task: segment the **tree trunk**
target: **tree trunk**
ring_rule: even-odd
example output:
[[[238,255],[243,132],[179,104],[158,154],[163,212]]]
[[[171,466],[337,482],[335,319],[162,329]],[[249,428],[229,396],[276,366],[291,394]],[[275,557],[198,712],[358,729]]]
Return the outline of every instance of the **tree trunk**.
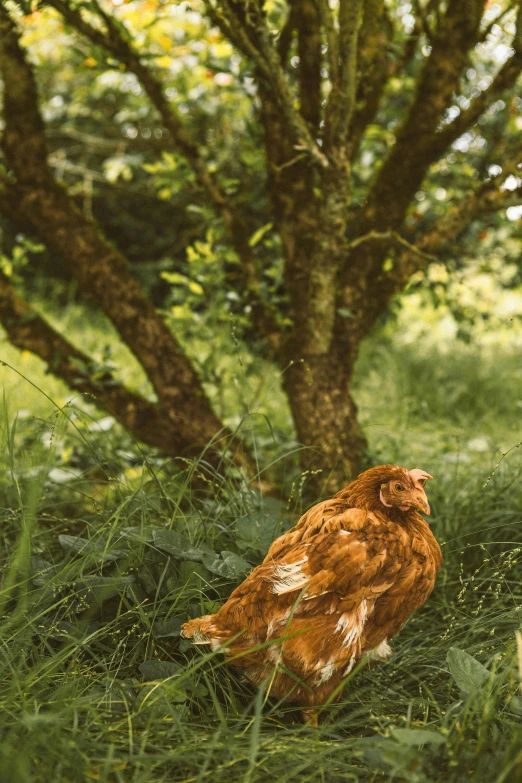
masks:
[[[367,446],[366,440],[357,420],[357,409],[350,391],[351,375],[341,363],[336,363],[329,353],[294,361],[284,375],[284,388],[289,400],[296,428],[299,443],[304,446],[300,462],[308,473],[307,484],[318,496],[332,494],[341,488],[360,471],[363,465]]]
[[[250,244],[257,220],[251,221],[246,189],[231,197],[219,173],[210,169],[205,149],[192,139],[191,128],[168,95],[152,58],[142,56],[128,29],[95,2],[86,17],[80,5],[64,0],[49,1],[76,30],[137,77],[163,122],[165,144],[185,157],[207,198],[225,224],[238,259],[253,327],[266,339],[271,357],[279,363],[302,450],[301,466],[310,472],[308,483],[318,495],[334,492],[363,466],[366,445],[351,394],[351,376],[360,343],[419,264],[412,245],[388,258],[390,234],[402,231],[410,204],[432,165],[519,76],[522,63],[522,4],[510,4],[516,13],[513,52],[487,88],[451,121],[446,114],[460,90],[461,75],[477,42],[486,38],[480,25],[487,0],[415,3],[415,26],[398,57],[389,58],[399,44],[385,0],[357,0],[331,4],[326,0],[292,0],[278,42],[260,1],[204,2],[209,19],[249,62],[257,85],[266,154],[271,215],[256,215],[260,223],[275,222],[284,256],[284,308],[267,296],[262,253]],[[89,377],[90,359],[50,327],[17,296],[9,280],[0,278],[0,317],[13,343],[37,353],[59,377],[117,413],[119,420],[139,437],[169,453],[194,457],[211,440],[216,446],[206,453],[213,466],[221,467],[223,447],[232,444],[233,436],[213,412],[195,368],[130,273],[124,258],[78,210],[64,188],[57,184],[47,163],[47,149],[34,76],[5,3],[0,1],[0,69],[4,78],[4,130],[2,143],[7,171],[0,173],[0,210],[24,220],[68,262],[83,291],[98,303],[143,367],[158,397],[155,404],[122,387],[115,387],[113,376]],[[390,76],[411,69],[417,69],[414,94],[395,131],[395,141],[358,204],[350,202],[351,166],[367,128],[377,116]],[[510,169],[503,164],[501,177],[486,181],[426,231],[413,237],[416,246],[432,251],[460,231],[475,214],[508,206],[517,193],[500,189]],[[426,35],[430,51],[415,65],[414,53]],[[509,173],[517,175],[518,156]],[[87,369],[78,377],[78,362]]]

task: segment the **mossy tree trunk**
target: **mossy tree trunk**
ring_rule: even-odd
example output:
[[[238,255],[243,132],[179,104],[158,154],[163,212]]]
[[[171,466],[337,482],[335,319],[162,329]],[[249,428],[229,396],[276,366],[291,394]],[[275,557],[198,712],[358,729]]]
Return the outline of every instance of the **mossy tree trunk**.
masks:
[[[521,189],[506,191],[501,184],[518,163],[518,152],[502,151],[503,176],[480,181],[412,243],[403,238],[403,227],[410,207],[431,166],[505,91],[514,89],[522,67],[522,2],[514,3],[512,52],[489,86],[449,123],[446,116],[474,47],[481,38],[486,0],[428,0],[415,5],[415,28],[397,52],[397,32],[384,0],[341,0],[335,12],[327,0],[292,0],[279,36],[273,36],[261,0],[204,0],[208,18],[251,65],[256,80],[266,153],[267,188],[274,223],[280,235],[285,264],[284,279],[291,315],[286,320],[263,294],[261,261],[248,241],[255,228],[240,199],[230,196],[210,169],[162,85],[159,73],[139,51],[110,11],[95,1],[86,9],[67,0],[49,0],[67,24],[136,75],[168,132],[166,144],[185,156],[209,202],[224,222],[238,258],[254,327],[265,337],[268,353],[281,367],[299,441],[303,444],[302,466],[311,470],[310,482],[317,492],[334,491],[361,467],[367,447],[350,389],[359,346],[407,280],[478,216],[517,202]],[[51,371],[76,387],[93,393],[138,437],[170,454],[193,456],[211,440],[214,464],[233,437],[214,414],[195,371],[176,340],[130,274],[125,260],[105,239],[96,225],[81,214],[65,190],[56,183],[46,161],[47,151],[33,74],[6,3],[0,2],[0,67],[4,80],[4,151],[7,169],[0,182],[0,209],[29,223],[48,245],[59,250],[81,286],[103,309],[145,370],[157,394],[157,403],[150,403],[120,386],[116,393],[110,380],[94,389],[88,378],[78,379],[71,368],[80,353],[34,313],[27,319],[28,310],[5,278],[0,281],[0,318],[14,344],[33,351],[49,362]],[[429,52],[416,72],[416,89],[386,157],[370,183],[363,204],[351,203],[351,168],[367,127],[375,120],[388,80],[411,68],[422,40],[429,42]],[[297,69],[288,64],[292,50],[300,58]],[[395,46],[395,58],[388,57],[389,46]]]

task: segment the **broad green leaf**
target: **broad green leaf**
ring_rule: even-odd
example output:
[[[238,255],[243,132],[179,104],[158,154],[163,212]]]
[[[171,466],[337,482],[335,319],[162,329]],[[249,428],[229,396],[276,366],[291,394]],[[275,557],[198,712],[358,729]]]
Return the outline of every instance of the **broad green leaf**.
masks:
[[[208,569],[200,562],[188,561],[180,562],[179,571],[179,575],[177,579],[168,580],[168,587],[171,588],[171,583],[174,583],[174,590],[181,584],[198,587],[209,582],[211,575]],[[211,557],[216,556],[212,553]]]
[[[402,744],[415,747],[421,746],[426,744],[437,745],[442,745],[446,743],[446,739],[441,733],[426,729],[414,729],[398,728],[392,730],[391,735]]]
[[[273,227],[273,223],[269,222],[261,227],[257,230],[252,235],[249,240],[249,247],[255,247],[259,243],[266,233],[270,231]]]
[[[90,605],[94,603],[101,604],[105,601],[119,594],[135,583],[135,576],[104,577],[96,576],[88,576],[75,583],[75,592],[77,596]]]
[[[173,617],[163,622],[154,623],[153,633],[155,638],[179,637],[180,633],[181,627],[185,620],[175,617]]]
[[[172,285],[186,285],[188,281],[187,277],[179,273],[175,272],[162,272],[160,276],[167,282]]]
[[[263,555],[265,555],[271,543],[281,532],[281,524],[279,516],[263,511],[259,511],[244,516],[237,520],[236,525],[236,537],[238,546],[242,549],[250,549]]]
[[[154,533],[156,529],[151,526],[134,526],[130,527],[126,527],[122,532],[121,536],[135,541],[152,543],[154,539]]]
[[[167,679],[172,676],[181,674],[184,671],[180,665],[170,661],[149,660],[142,663],[139,667],[140,672],[147,681]]]
[[[214,552],[204,544],[200,544],[196,546],[192,545],[187,537],[177,531],[169,530],[156,530],[153,535],[154,537],[154,545],[158,548],[169,553],[178,559],[202,562],[204,556],[216,556]]]
[[[190,291],[193,293],[198,295],[202,295],[204,292],[204,290],[200,283],[194,281],[190,281],[188,285]]]
[[[509,702],[508,707],[510,711],[517,715],[522,716],[522,696],[516,695],[511,698]]]
[[[109,562],[120,558],[128,554],[128,550],[119,549],[105,548],[102,542],[98,544],[77,536],[65,535],[59,535],[58,540],[60,545],[66,552],[85,555],[90,554],[95,554],[102,562]]]
[[[240,578],[250,571],[252,567],[249,563],[237,554],[223,550],[221,557],[215,554],[203,556],[203,564],[213,573],[227,578],[236,579]]]
[[[470,655],[457,647],[452,647],[448,652],[447,657],[447,661],[450,673],[460,690],[466,694],[470,694],[476,691],[488,681],[490,677],[490,671]]]

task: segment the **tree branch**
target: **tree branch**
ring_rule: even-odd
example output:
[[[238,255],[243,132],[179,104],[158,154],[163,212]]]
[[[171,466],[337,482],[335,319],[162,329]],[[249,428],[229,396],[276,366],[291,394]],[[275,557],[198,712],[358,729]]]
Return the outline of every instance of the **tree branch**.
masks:
[[[198,147],[191,138],[174,106],[167,99],[160,81],[150,68],[146,66],[129,41],[125,38],[119,25],[93,1],[94,6],[108,29],[106,33],[90,24],[81,13],[81,6],[73,7],[65,0],[49,0],[49,4],[53,6],[71,26],[98,46],[108,51],[124,64],[129,71],[135,74],[143,86],[151,101],[158,111],[165,126],[171,134],[175,146],[184,156],[192,167],[199,183],[208,194],[214,206],[221,212],[227,205],[228,199],[219,186],[214,175],[210,173],[200,154]]]
[[[485,181],[454,205],[429,228],[427,232],[412,245],[401,239],[400,243],[406,250],[396,261],[392,269],[385,274],[381,275],[372,292],[372,301],[381,313],[391,298],[403,289],[413,274],[423,268],[427,263],[440,260],[439,254],[453,241],[475,220],[483,214],[494,212],[522,202],[522,182],[518,156],[505,164],[503,172],[499,176]],[[501,187],[510,174],[517,175],[520,183],[517,188],[510,190]]]
[[[278,54],[271,37],[263,10],[257,0],[252,0],[247,4],[233,0],[220,0],[219,6],[211,0],[204,0],[209,14],[219,25],[222,31],[235,46],[237,41],[239,48],[255,65],[258,80],[263,80],[269,89],[273,100],[282,112],[287,128],[296,149],[307,152],[313,162],[323,168],[328,167],[329,162],[310,132],[302,115],[295,109],[293,96]]]
[[[522,70],[522,4],[519,0],[515,34],[512,43],[514,53],[504,64],[488,88],[484,90],[473,100],[468,108],[460,113],[454,121],[444,127],[435,135],[430,154],[431,159],[439,157],[445,149],[465,132],[468,128],[472,126],[490,104],[507,89],[513,87]]]
[[[416,248],[425,254],[433,255],[439,253],[448,243],[457,238],[462,231],[481,215],[494,212],[522,203],[522,183],[512,190],[502,189],[502,185],[510,174],[516,175],[521,182],[521,172],[518,166],[519,157],[505,165],[502,174],[497,177],[485,181],[450,209],[417,241]],[[402,289],[412,275],[424,266],[419,256],[416,257],[409,251],[402,255],[398,265],[397,276],[392,295]]]
[[[397,232],[394,231],[382,232],[373,231],[359,237],[351,242],[346,246],[346,250],[352,250],[361,245],[371,241],[383,242],[388,246],[395,244],[407,250],[414,256],[425,261],[430,262],[437,261],[438,257],[424,251],[419,247],[409,242]]]
[[[160,407],[123,386],[107,371],[95,381],[90,378],[94,363],[92,359],[70,343],[50,326],[40,315],[18,296],[7,278],[0,272],[0,322],[6,331],[9,340],[17,349],[30,351],[44,361],[52,374],[80,393],[85,394],[97,405],[108,411],[127,429],[140,440],[159,449],[169,456],[191,455],[186,442],[182,439],[175,425]]]
[[[329,68],[329,79],[333,89],[334,84],[338,90],[339,68],[339,54],[338,39],[336,31],[333,13],[328,0],[317,0],[321,26],[325,30],[327,45],[327,53]]]
[[[355,103],[357,76],[357,46],[359,30],[362,20],[362,0],[340,0],[339,11],[339,61],[338,80],[334,82],[328,99],[325,115],[325,139],[327,147],[344,148],[350,123]]]
[[[361,249],[376,242],[381,245],[380,252],[373,251],[373,255],[382,259],[395,242],[406,249],[396,260],[387,272],[381,268],[373,277],[370,288],[349,285],[340,292],[337,307],[349,310],[352,317],[337,317],[331,351],[333,357],[342,356],[348,367],[352,364],[361,340],[367,336],[394,296],[403,290],[412,275],[430,262],[438,260],[438,254],[474,220],[482,214],[497,211],[522,202],[522,183],[514,190],[501,189],[502,184],[510,173],[521,175],[517,156],[515,160],[506,163],[502,174],[494,179],[487,180],[463,198],[435,223],[413,246],[395,232],[371,232],[355,240],[348,247]]]
[[[485,41],[495,25],[500,25],[501,21],[513,10],[519,5],[519,0],[513,0],[513,2],[509,3],[505,9],[499,12],[499,13],[483,30],[479,39],[479,42],[483,42]]]
[[[59,11],[67,22],[94,43],[110,52],[125,65],[128,70],[136,75],[152,103],[160,114],[164,125],[170,134],[175,148],[185,157],[195,173],[198,182],[208,195],[217,213],[223,218],[235,251],[239,257],[247,291],[247,300],[251,307],[254,325],[266,338],[272,351],[277,351],[280,343],[280,330],[276,314],[261,295],[261,278],[258,268],[256,256],[248,241],[253,230],[239,208],[222,189],[215,175],[210,172],[200,153],[198,146],[193,142],[178,113],[167,97],[159,79],[134,50],[131,43],[126,39],[120,26],[93,0],[94,6],[106,26],[106,33],[93,26],[83,17],[80,9],[74,8],[65,0],[50,0],[50,4]]]
[[[277,48],[282,67],[286,70],[289,53],[292,43],[294,30],[296,26],[295,13],[295,5],[292,3],[286,21],[282,28],[278,39]]]
[[[370,191],[363,220],[365,232],[374,228],[381,230],[399,228],[413,195],[417,190],[434,158],[430,153],[433,137],[456,88],[469,51],[476,41],[485,0],[473,0],[469,3],[458,0],[449,0],[446,13],[436,32],[432,50],[419,77],[415,95],[407,116],[397,133],[395,144],[384,163]]]
[[[319,127],[321,116],[321,64],[322,58],[321,49],[322,43],[320,21],[316,0],[294,0],[294,17],[298,35],[299,73],[299,87],[300,109],[301,114],[310,127],[312,132],[315,136]]]
[[[359,49],[357,66],[358,80],[354,109],[347,138],[346,155],[348,160],[353,160],[357,153],[364,131],[376,116],[383,91],[386,84],[392,73],[392,69],[388,59],[387,44],[393,36],[393,27],[386,11],[384,0],[369,0],[364,4],[362,25],[358,38]]]

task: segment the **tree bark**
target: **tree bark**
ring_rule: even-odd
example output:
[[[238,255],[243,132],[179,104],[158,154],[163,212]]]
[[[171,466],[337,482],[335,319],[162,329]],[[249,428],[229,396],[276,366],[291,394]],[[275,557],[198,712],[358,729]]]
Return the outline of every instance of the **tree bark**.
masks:
[[[284,374],[284,388],[290,402],[299,443],[303,445],[300,464],[307,473],[307,486],[311,488],[316,496],[324,496],[336,492],[363,468],[367,453],[367,443],[357,417],[357,409],[350,390],[351,375],[341,358],[335,364],[331,355],[323,354],[293,362]]]
[[[100,377],[94,377],[92,358],[81,351],[62,336],[17,294],[7,278],[0,272],[0,322],[6,331],[10,343],[21,350],[31,351],[45,362],[54,376],[64,381],[73,391],[86,396],[95,404],[113,415],[127,430],[140,440],[159,449],[169,457],[192,456],[187,450],[187,443],[180,439],[180,434],[175,422],[171,421],[159,405],[146,399],[119,383],[110,371],[103,372]]]

